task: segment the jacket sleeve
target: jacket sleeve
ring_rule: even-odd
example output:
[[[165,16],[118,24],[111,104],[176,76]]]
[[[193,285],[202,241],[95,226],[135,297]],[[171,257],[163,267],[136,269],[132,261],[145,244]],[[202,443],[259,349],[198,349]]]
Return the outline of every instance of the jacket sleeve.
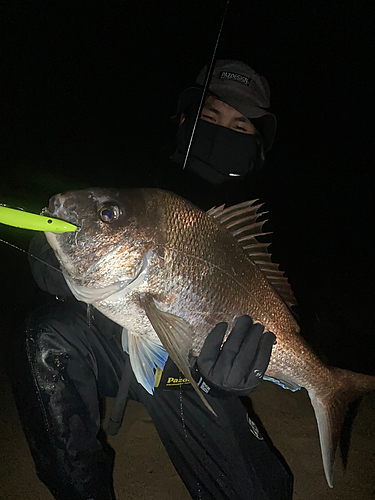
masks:
[[[73,296],[60,269],[59,263],[52,249],[46,239],[44,233],[37,233],[32,239],[29,246],[29,261],[32,275],[39,287],[44,291],[46,291],[53,295],[64,297]]]

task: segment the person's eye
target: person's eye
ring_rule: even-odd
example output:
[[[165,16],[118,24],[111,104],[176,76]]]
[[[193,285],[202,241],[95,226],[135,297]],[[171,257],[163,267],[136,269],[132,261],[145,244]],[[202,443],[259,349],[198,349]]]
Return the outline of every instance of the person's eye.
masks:
[[[120,215],[120,211],[118,207],[116,205],[106,204],[101,207],[100,207],[98,211],[98,215],[101,221],[107,223],[111,223],[118,219]]]
[[[245,133],[249,131],[245,128],[241,126],[236,126],[235,129],[241,132],[245,132]]]
[[[202,114],[201,117],[203,119],[212,121],[214,120],[214,116],[206,114]]]

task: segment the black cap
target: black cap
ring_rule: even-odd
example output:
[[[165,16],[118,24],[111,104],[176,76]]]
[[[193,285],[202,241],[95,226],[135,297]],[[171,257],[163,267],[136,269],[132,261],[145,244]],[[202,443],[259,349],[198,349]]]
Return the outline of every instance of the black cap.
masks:
[[[208,94],[214,96],[234,108],[250,120],[254,119],[256,122],[261,124],[261,132],[264,142],[265,150],[268,151],[271,147],[275,136],[277,124],[276,117],[266,109],[270,107],[270,90],[267,80],[262,76],[257,73],[249,66],[241,61],[229,60],[218,60],[215,65],[209,85]],[[177,114],[180,114],[186,105],[196,99],[201,95],[207,71],[207,65],[201,71],[196,80],[197,86],[185,89],[180,95]]]

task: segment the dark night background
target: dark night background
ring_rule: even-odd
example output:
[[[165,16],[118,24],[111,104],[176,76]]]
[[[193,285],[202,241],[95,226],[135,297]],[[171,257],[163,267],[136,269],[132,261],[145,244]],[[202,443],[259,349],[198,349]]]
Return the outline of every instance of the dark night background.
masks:
[[[299,310],[304,337],[332,364],[365,372],[374,371],[375,338],[373,324],[374,283],[372,205],[374,185],[373,163],[374,109],[374,43],[373,10],[367,2],[231,1],[217,57],[243,60],[268,79],[271,89],[271,108],[279,120],[277,136],[261,176],[256,180],[248,198],[259,196],[269,212],[269,228],[274,230],[272,250],[275,259],[287,273],[300,305]],[[193,82],[200,69],[210,61],[225,2],[216,0],[64,2],[56,0],[52,2],[2,2],[2,81],[0,202],[39,212],[51,195],[67,189],[97,185],[122,187],[149,184],[155,159],[170,128],[169,117],[174,113],[179,93]],[[26,256],[0,242],[2,294],[3,350],[16,325],[32,306],[36,288],[29,273]],[[30,232],[0,226],[0,238],[27,249]]]

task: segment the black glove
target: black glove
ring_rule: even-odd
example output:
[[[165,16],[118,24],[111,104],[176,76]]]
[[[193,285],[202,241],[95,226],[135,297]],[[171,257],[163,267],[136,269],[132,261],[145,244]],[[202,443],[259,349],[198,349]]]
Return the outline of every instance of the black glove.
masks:
[[[198,357],[193,359],[192,375],[202,391],[214,397],[226,397],[243,396],[249,394],[254,388],[260,384],[269,363],[273,345],[276,339],[275,335],[270,332],[264,333],[264,328],[260,323],[254,324],[250,316],[243,316],[237,319],[236,324],[221,348],[222,342],[227,329],[227,323],[219,323],[209,334]]]

